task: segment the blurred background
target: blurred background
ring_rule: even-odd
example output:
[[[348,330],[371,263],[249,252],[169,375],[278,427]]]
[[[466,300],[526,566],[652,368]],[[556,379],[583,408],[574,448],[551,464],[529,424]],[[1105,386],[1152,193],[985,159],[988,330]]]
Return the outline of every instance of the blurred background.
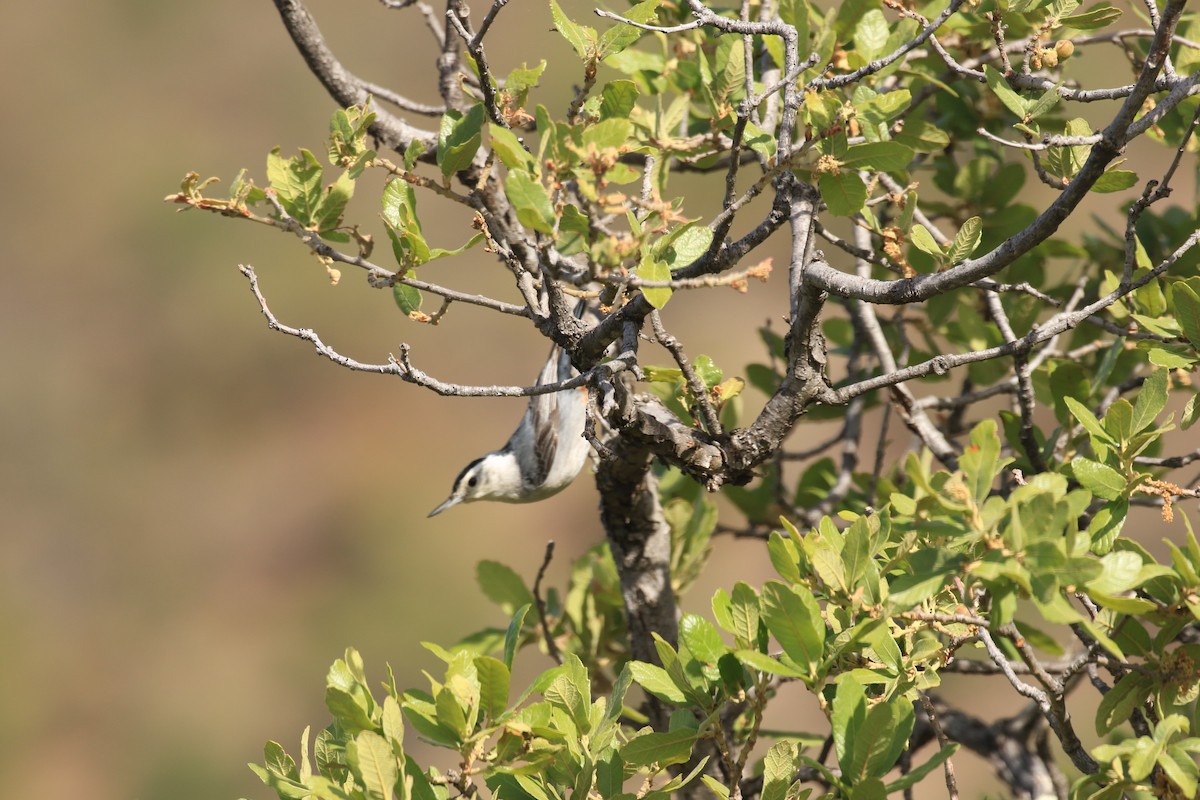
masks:
[[[268,149],[322,151],[333,103],[303,65],[270,3],[120,1],[59,6],[32,3],[8,10],[0,174],[6,263],[0,291],[0,353],[8,374],[0,400],[0,519],[4,548],[0,571],[0,774],[11,797],[101,799],[266,797],[269,793],[245,767],[271,738],[295,752],[303,726],[323,727],[324,671],[346,646],[359,647],[375,680],[390,661],[402,686],[423,685],[420,669],[436,666],[419,641],[450,643],[480,628],[507,622],[469,580],[479,559],[503,560],[532,582],[548,538],[560,545],[548,581],[563,586],[568,563],[601,538],[594,488],[586,477],[557,498],[531,506],[472,505],[426,520],[467,461],[503,443],[522,412],[521,400],[442,399],[395,379],[349,372],[315,356],[310,345],[269,331],[236,264],[253,263],[273,309],[284,323],[317,329],[326,342],[359,361],[382,362],[406,340],[417,365],[445,381],[528,384],[541,366],[546,346],[519,321],[455,306],[438,328],[414,324],[349,268],[337,287],[298,241],[267,230],[164,204],[189,169],[229,181],[242,167],[261,180]],[[348,69],[418,100],[434,102],[434,42],[415,11],[389,12],[370,0],[312,0],[309,7]],[[761,353],[753,328],[786,309],[778,279],[745,295],[713,291],[673,302],[665,319],[693,356],[706,352],[732,372]],[[569,50],[539,11],[513,8],[501,15],[487,49],[500,74],[526,60],[572,63]],[[759,578],[770,569],[760,544],[718,540],[717,565],[684,604],[703,612],[715,587]],[[427,268],[431,279],[515,300],[508,272],[477,249]],[[462,217],[422,195],[423,219],[432,243],[454,248],[469,236]],[[563,107],[578,76],[552,66],[536,99]],[[374,222],[379,185],[363,181],[349,216]],[[959,772],[965,789],[988,787],[987,773],[971,778],[968,759]],[[705,323],[717,311],[744,323],[730,329]],[[563,4],[579,18],[587,4]],[[688,211],[709,211],[715,196]]]

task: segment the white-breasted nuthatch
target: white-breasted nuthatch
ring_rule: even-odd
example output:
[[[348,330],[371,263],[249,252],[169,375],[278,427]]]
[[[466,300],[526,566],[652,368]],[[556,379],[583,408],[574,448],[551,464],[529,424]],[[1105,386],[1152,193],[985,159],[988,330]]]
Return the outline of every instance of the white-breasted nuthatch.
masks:
[[[460,503],[485,500],[513,503],[533,502],[555,494],[568,486],[580,472],[588,459],[591,449],[583,434],[587,411],[587,388],[581,387],[530,397],[527,409],[518,427],[504,446],[473,461],[465,467],[455,480],[451,495],[427,515],[432,517]],[[571,365],[569,355],[556,345],[536,381],[539,386],[566,380],[578,374]]]

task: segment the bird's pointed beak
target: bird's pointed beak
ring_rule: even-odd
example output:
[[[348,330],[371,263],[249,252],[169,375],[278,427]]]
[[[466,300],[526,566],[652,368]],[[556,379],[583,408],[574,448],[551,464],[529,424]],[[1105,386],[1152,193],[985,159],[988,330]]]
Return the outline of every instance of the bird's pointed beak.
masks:
[[[445,500],[428,514],[428,518],[435,516],[452,507],[460,503],[463,499],[461,495],[453,494]]]

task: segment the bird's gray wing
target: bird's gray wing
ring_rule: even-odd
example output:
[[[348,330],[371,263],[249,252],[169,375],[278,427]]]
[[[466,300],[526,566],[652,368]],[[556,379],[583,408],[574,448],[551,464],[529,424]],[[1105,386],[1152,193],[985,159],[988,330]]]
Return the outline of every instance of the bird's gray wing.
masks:
[[[557,452],[560,423],[559,405],[562,393],[556,392],[531,396],[526,413],[528,424],[522,426],[524,434],[533,437],[532,446],[520,447],[514,442],[509,445],[521,462],[522,473],[530,485],[539,486],[547,480]],[[568,355],[555,345],[536,382],[539,386],[557,382],[571,377],[572,369]]]
[[[540,487],[547,481],[558,451],[559,437],[563,422],[561,404],[573,399],[572,390],[532,396],[527,407],[526,417],[515,436],[520,435],[533,437],[532,445],[523,447],[510,440],[509,448],[516,454],[527,483],[532,487]],[[535,384],[539,386],[559,382],[573,377],[576,373],[571,363],[569,354],[556,345],[552,348]],[[578,299],[573,314],[582,318],[590,309],[585,299]]]

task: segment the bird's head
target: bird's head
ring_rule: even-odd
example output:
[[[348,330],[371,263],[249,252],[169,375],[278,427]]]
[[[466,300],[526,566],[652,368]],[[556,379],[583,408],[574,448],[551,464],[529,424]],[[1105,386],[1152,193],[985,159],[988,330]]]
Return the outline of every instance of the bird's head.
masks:
[[[504,502],[520,502],[523,498],[521,473],[516,459],[511,452],[500,450],[485,455],[468,464],[460,473],[454,482],[452,491],[447,499],[427,515],[432,517],[460,503],[471,502],[478,500],[490,500]]]

